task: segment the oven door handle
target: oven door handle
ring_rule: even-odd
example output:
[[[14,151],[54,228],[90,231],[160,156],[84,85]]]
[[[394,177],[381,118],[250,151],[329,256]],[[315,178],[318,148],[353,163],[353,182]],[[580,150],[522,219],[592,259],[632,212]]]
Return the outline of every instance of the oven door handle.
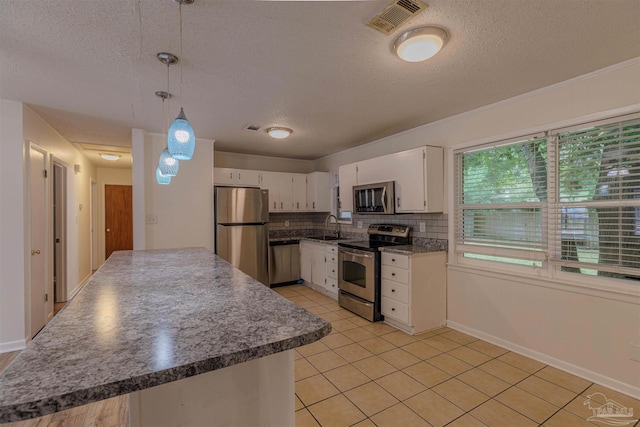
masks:
[[[372,259],[373,258],[373,254],[358,251],[358,252],[353,251],[345,249],[341,249],[340,251],[343,255],[348,256],[353,259],[362,258]]]

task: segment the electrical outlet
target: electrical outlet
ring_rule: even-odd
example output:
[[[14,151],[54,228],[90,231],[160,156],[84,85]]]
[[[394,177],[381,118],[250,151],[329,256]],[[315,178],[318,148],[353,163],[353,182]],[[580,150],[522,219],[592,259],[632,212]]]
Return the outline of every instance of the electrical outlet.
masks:
[[[158,222],[158,218],[157,214],[149,214],[147,215],[146,216],[146,224],[157,224]]]
[[[420,222],[419,225],[419,231],[422,232],[426,232],[426,223],[424,222]]]
[[[285,227],[289,227],[290,223],[289,220],[285,220],[284,225],[285,223]]]
[[[362,229],[363,227],[363,222],[361,221],[357,221],[357,228]]]
[[[636,361],[640,362],[640,343],[630,342],[628,343],[629,347],[629,353],[630,359]]]

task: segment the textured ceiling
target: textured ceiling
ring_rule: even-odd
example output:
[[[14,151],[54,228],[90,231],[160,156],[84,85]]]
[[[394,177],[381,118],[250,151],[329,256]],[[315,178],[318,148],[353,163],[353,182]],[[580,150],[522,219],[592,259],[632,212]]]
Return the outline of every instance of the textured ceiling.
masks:
[[[358,1],[227,1],[195,0],[195,4],[183,7],[184,37],[184,107],[198,137],[216,140],[216,150],[306,159],[312,159],[523,93],[640,56],[640,0],[430,0],[428,10],[388,37],[364,25],[388,4],[388,0]],[[151,132],[163,132],[162,102],[153,92],[166,89],[166,68],[156,60],[156,52],[168,51],[178,55],[178,4],[169,0],[0,0],[0,98],[24,101],[71,142],[130,146],[130,128],[141,128]],[[400,61],[391,52],[392,43],[401,30],[428,24],[442,26],[451,36],[442,52],[427,62],[413,64]],[[179,66],[171,66],[170,91],[176,95],[170,102],[170,119],[179,111]],[[287,140],[272,140],[262,131],[269,126],[288,126],[295,131]],[[242,129],[249,123],[264,127],[255,134]]]

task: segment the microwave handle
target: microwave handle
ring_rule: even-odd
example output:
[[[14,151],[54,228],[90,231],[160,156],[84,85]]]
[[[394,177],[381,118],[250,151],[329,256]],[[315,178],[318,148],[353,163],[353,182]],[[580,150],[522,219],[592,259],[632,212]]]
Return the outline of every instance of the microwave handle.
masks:
[[[383,208],[386,213],[387,200],[386,199],[386,186],[383,186],[382,197],[381,196],[382,206]]]

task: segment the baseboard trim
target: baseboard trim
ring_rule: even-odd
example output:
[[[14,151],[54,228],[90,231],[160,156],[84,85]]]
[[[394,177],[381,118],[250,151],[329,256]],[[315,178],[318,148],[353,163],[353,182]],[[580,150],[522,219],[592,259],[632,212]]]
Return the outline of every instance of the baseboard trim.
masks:
[[[451,328],[502,347],[564,371],[630,396],[636,399],[640,399],[640,388],[603,375],[548,355],[519,345],[473,328],[448,320],[446,325]]]
[[[23,339],[19,340],[10,342],[0,343],[0,353],[12,352],[13,351],[23,350],[26,346],[27,339]]]
[[[90,273],[68,294],[68,298],[67,301],[71,300],[86,284],[90,279],[94,273]]]

